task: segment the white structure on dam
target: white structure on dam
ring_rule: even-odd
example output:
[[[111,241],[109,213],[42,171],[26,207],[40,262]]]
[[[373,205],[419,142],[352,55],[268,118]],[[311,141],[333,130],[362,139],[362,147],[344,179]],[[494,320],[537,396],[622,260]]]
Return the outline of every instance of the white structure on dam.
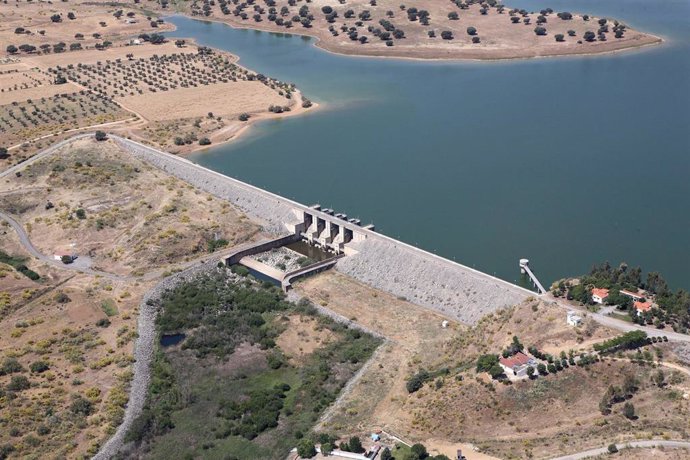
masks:
[[[338,217],[316,206],[310,207],[208,169],[176,156],[115,135],[109,136],[123,148],[137,157],[219,198],[229,201],[263,225],[266,230],[278,235],[300,234],[306,239],[346,255],[337,262],[335,269],[367,284],[417,304],[440,312],[463,322],[473,324],[486,314],[501,308],[515,305],[536,294],[521,287],[433,254],[373,231],[372,226],[361,226],[342,215]]]

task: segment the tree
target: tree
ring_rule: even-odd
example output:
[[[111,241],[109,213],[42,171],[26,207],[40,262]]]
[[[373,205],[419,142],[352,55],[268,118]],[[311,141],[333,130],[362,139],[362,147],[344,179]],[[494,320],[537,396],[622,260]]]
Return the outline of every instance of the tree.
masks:
[[[393,457],[391,452],[389,448],[387,447],[382,450],[380,459],[383,460],[393,460]]]
[[[546,28],[540,26],[536,26],[534,30],[535,34],[539,36],[543,36],[546,35]]]
[[[83,397],[79,395],[75,395],[72,402],[70,406],[70,411],[76,414],[80,414],[86,416],[90,415],[93,411],[93,406],[91,402]]]
[[[30,369],[32,373],[41,373],[47,371],[49,368],[49,364],[44,361],[35,361],[30,365]]]
[[[494,365],[498,364],[499,360],[498,356],[494,354],[486,354],[480,356],[477,361],[476,368],[476,372],[488,372]]]
[[[102,141],[107,139],[107,136],[105,132],[98,130],[100,131],[96,131],[95,135],[95,139],[98,141]]]
[[[631,420],[636,418],[635,415],[635,410],[634,405],[630,402],[626,402],[623,409],[623,415],[627,418]]]
[[[51,21],[57,23],[62,21],[61,15],[59,14],[55,14],[50,17]]]
[[[202,146],[210,145],[211,143],[210,139],[206,137],[203,137],[198,141],[199,145],[204,145]]]
[[[181,47],[185,45],[186,41],[182,39],[179,39],[175,41],[175,45],[178,47]]]
[[[429,455],[427,451],[425,446],[419,443],[417,443],[412,446],[410,450],[412,455],[411,459],[417,460],[421,460],[426,459]]]
[[[544,363],[540,363],[537,365],[537,369],[540,375],[545,375],[548,373],[547,370],[546,365],[542,364]]]
[[[586,31],[583,36],[584,40],[590,42],[594,41],[594,40],[596,36],[593,31]]]
[[[629,374],[624,378],[623,388],[623,392],[627,395],[632,396],[637,390],[638,386],[638,382],[634,375]]]
[[[0,159],[5,159],[9,158],[9,156],[7,148],[3,147],[0,147]]]
[[[6,49],[6,51],[10,54],[14,54],[18,52],[18,48],[14,45],[8,45]]]
[[[165,42],[165,38],[162,34],[154,33],[149,36],[149,42],[153,44],[161,44]]]
[[[298,455],[302,458],[305,459],[313,458],[317,454],[314,443],[310,438],[304,438],[299,441],[297,448]]]
[[[442,31],[441,34],[441,38],[445,40],[452,40],[453,38],[453,33],[450,31]]]
[[[473,36],[472,39],[472,43],[475,44],[480,43],[480,37],[478,36]]]
[[[555,36],[555,40],[558,42],[564,42],[564,35],[562,34],[556,34]]]
[[[360,438],[356,436],[354,436],[349,439],[348,443],[349,451],[355,453],[361,453],[365,452],[365,450],[362,445],[361,442]]]
[[[0,376],[24,371],[24,369],[16,358],[6,358],[0,367]]]
[[[503,369],[499,364],[495,364],[489,369],[489,373],[493,379],[498,379],[505,375]]]
[[[474,27],[471,26],[467,28],[467,34],[471,36],[476,35],[477,31],[478,30]]]
[[[69,12],[68,15],[68,19],[73,20],[77,19],[76,18],[76,17],[75,13],[71,12]]]
[[[529,378],[532,379],[533,379],[535,371],[535,368],[532,366],[528,366],[526,370],[526,372]]]
[[[608,446],[608,451],[610,454],[614,454],[618,452],[618,449],[615,443],[613,443]]]
[[[25,390],[30,387],[30,383],[27,377],[22,375],[17,376],[12,376],[10,381],[6,387],[7,390],[16,392]]]
[[[459,18],[459,16],[457,12],[452,12],[448,13],[448,19],[453,20],[458,20]]]

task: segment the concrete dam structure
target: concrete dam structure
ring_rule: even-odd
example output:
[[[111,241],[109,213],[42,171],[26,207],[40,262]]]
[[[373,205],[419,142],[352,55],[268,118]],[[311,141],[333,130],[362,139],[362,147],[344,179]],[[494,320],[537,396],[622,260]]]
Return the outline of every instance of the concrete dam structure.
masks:
[[[337,254],[345,254],[335,265],[335,269],[369,285],[469,324],[474,324],[484,315],[499,309],[517,304],[537,294],[521,287],[438,256],[378,233],[370,226],[362,226],[356,221],[315,205],[310,207],[208,169],[176,156],[112,134],[112,139],[132,155],[217,197],[231,202],[248,215],[262,224],[266,230],[279,236],[297,235],[301,238]]]

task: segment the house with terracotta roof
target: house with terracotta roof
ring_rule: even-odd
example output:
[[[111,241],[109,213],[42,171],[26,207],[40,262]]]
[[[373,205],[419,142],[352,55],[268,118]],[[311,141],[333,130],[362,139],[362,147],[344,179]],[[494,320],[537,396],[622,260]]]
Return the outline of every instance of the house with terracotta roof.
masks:
[[[608,297],[609,291],[608,289],[602,288],[593,288],[592,291],[592,298],[595,303],[599,304],[603,304],[607,297]]]
[[[537,363],[535,359],[521,352],[519,352],[514,355],[506,358],[502,357],[499,360],[499,364],[503,369],[507,376],[513,375],[519,377],[527,376],[527,369],[529,366],[536,367]]]
[[[654,307],[654,305],[651,301],[647,300],[643,301],[645,302],[639,301],[635,301],[633,305],[637,312],[638,316],[650,310]]]

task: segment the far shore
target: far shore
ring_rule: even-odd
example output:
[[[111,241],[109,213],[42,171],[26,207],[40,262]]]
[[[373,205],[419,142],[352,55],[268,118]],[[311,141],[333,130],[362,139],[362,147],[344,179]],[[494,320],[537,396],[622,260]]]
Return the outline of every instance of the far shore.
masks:
[[[228,17],[207,16],[194,16],[182,11],[162,17],[171,18],[179,16],[194,20],[224,24],[236,29],[255,30],[263,32],[314,38],[314,46],[324,51],[340,56],[420,61],[461,61],[494,62],[547,58],[603,56],[643,49],[662,44],[668,40],[660,36],[630,29],[630,32],[635,34],[635,38],[619,41],[612,39],[602,42],[585,43],[581,45],[540,50],[534,47],[492,49],[456,48],[452,49],[436,48],[421,45],[413,48],[391,47],[346,46],[321,35],[317,28],[283,29],[264,21],[259,23],[253,22],[239,22]],[[176,29],[174,23],[170,23]]]

